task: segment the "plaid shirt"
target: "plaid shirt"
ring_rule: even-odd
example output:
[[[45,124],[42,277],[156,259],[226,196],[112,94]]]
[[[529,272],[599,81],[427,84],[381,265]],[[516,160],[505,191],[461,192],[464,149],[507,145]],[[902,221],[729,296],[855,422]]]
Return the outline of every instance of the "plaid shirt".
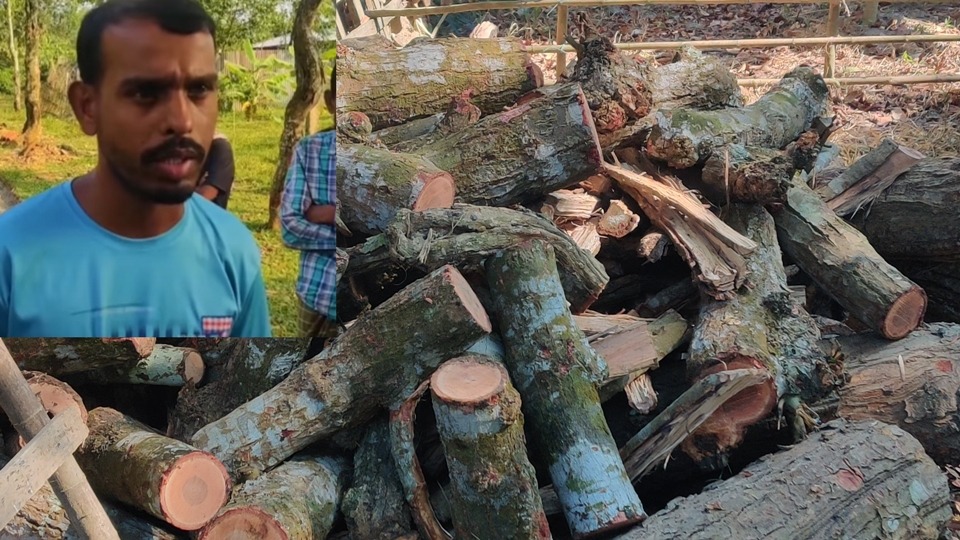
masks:
[[[297,285],[297,294],[306,305],[329,319],[336,319],[336,230],[334,225],[311,223],[304,216],[311,205],[336,205],[336,144],[334,131],[327,131],[306,137],[298,143],[293,160],[288,170],[281,205],[282,239],[287,246],[301,251],[300,274]]]

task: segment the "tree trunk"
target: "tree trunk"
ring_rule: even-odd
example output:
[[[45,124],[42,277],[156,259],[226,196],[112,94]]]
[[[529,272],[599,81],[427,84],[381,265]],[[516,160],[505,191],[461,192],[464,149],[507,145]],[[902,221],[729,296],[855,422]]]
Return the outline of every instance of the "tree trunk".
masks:
[[[299,457],[291,460],[257,478],[244,483],[235,490],[230,501],[199,534],[199,540],[231,539],[236,540],[325,540],[334,522],[344,489],[346,470],[341,460],[325,457]]]
[[[42,114],[41,93],[40,49],[42,40],[41,13],[42,8],[40,0],[25,0],[26,42],[26,65],[27,69],[26,92],[26,120],[22,131],[24,136],[23,143],[23,155],[28,156],[39,141],[41,134],[41,120]]]
[[[448,208],[453,205],[456,190],[453,177],[423,158],[412,154],[401,154],[354,144],[337,144],[337,188],[340,217],[353,234],[371,235],[383,232],[392,221],[400,209],[410,209],[416,212],[433,208]]]
[[[430,271],[449,263],[467,271],[481,269],[488,256],[532,237],[550,242],[556,254],[565,295],[575,313],[583,312],[596,300],[608,282],[608,278],[601,264],[589,254],[579,249],[570,237],[541,216],[528,210],[475,206],[458,204],[450,209],[416,212],[402,211],[383,236],[373,238],[351,251],[349,273],[362,273],[374,270],[387,271],[390,264]]]
[[[13,2],[9,0],[6,2],[7,16],[7,22],[9,37],[9,48],[11,57],[13,62],[14,78],[14,111],[19,112],[23,105],[23,92],[19,56],[14,29],[14,21]]]
[[[734,143],[776,149],[783,148],[811,126],[812,121],[823,112],[829,92],[822,78],[807,67],[799,67],[787,74],[774,89],[749,106],[712,111],[699,111],[691,109],[677,109],[657,112],[646,146],[651,157],[664,161],[672,168],[688,168],[702,163],[723,145]]]
[[[549,470],[574,537],[579,538],[618,529],[643,520],[646,515],[625,471],[601,408],[596,386],[604,377],[607,368],[599,357],[587,344],[586,340],[571,318],[557,274],[556,262],[552,247],[538,240],[530,240],[494,255],[486,264],[488,282],[496,305],[501,335],[504,341],[507,368],[523,399],[523,412],[529,423],[532,442]]]
[[[534,469],[528,460],[519,395],[511,384],[505,368],[500,364],[482,356],[465,356],[444,363],[433,375],[431,381],[432,400],[451,478],[452,508],[455,534],[458,538],[535,540],[552,539],[540,498]]]
[[[157,341],[153,338],[85,339],[53,338],[8,338],[3,341],[21,369],[39,371],[58,377],[115,366],[133,366],[152,353]]]
[[[734,538],[738,540],[832,538],[936,539],[942,524],[951,517],[949,490],[945,476],[913,437],[897,427],[875,422],[849,423],[839,422],[829,426],[798,445],[756,461],[738,475],[695,495],[675,500],[638,527],[617,539],[681,538],[695,540]]]
[[[108,366],[100,369],[78,373],[70,377],[71,381],[89,384],[136,384],[181,387],[188,383],[198,385],[203,378],[205,370],[203,359],[196,350],[162,344],[156,344],[148,356],[132,363]]]
[[[412,43],[401,49],[379,47],[353,47],[352,42],[338,44],[338,62],[341,80],[337,90],[337,115],[352,111],[363,112],[369,116],[375,130],[444,112],[452,98],[472,88],[476,94],[475,103],[484,114],[493,114],[514,103],[521,95],[543,85],[543,74],[530,60],[519,39],[504,38],[500,39],[438,39]]]
[[[786,193],[795,170],[790,158],[781,151],[731,144],[719,149],[705,161],[701,182],[691,182],[691,188],[699,188],[702,194],[717,206],[723,206],[731,202],[768,204],[785,202]]]
[[[212,455],[175,440],[166,437],[113,409],[97,408],[89,412],[90,435],[78,451],[77,459],[95,491],[103,496],[131,505],[165,521],[182,530],[197,530],[209,521],[228,500],[230,489],[230,480],[224,466]]]
[[[373,310],[365,313],[327,349],[294,370],[283,382],[198,431],[192,439],[194,444],[217,455],[235,475],[242,470],[263,470],[279,463],[308,445],[346,428],[355,427],[369,420],[379,408],[400,402],[444,360],[462,352],[491,329],[488,316],[468,283],[454,267],[445,266],[407,287]]]
[[[922,320],[926,308],[927,298],[923,290],[888,263],[879,255],[864,236],[840,218],[805,184],[793,181],[788,193],[788,203],[774,215],[781,247],[817,284],[855,317],[870,328],[893,340],[902,338],[917,327]]]
[[[268,225],[275,230],[279,225],[279,207],[288,169],[291,162],[296,144],[306,134],[305,125],[308,113],[319,102],[324,76],[318,50],[314,45],[312,35],[314,23],[321,0],[298,0],[292,33],[292,38],[297,84],[294,93],[286,107],[284,121],[284,128],[280,139],[278,159],[270,192]]]

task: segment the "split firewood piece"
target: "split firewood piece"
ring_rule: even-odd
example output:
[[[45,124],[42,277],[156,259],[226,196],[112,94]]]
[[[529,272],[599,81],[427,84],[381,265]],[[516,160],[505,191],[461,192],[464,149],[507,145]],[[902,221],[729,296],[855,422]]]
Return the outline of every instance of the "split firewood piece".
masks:
[[[652,231],[647,233],[640,239],[637,251],[638,255],[650,262],[658,262],[665,254],[670,245],[670,239],[668,235],[658,231]]]
[[[130,366],[149,356],[155,346],[156,338],[114,338],[92,339],[42,338],[8,338],[3,340],[20,368],[25,370],[40,371],[56,377],[113,366]]]
[[[622,238],[635,230],[640,225],[640,216],[631,211],[627,205],[622,200],[611,200],[609,207],[603,214],[599,221],[597,228],[600,235],[618,238]]]
[[[836,421],[798,445],[754,462],[739,474],[695,495],[678,500],[617,540],[638,540],[652,538],[679,538],[705,540],[722,537],[747,539],[770,536],[762,531],[775,531],[784,538],[890,538],[900,540],[937,537],[941,526],[951,515],[947,478],[913,437],[898,427],[878,422],[846,422]]]
[[[794,179],[789,191],[787,204],[774,214],[782,248],[816,283],[856,318],[889,339],[900,339],[916,328],[922,320],[926,309],[927,299],[925,292],[882,258],[860,232],[837,216],[810,188]]]
[[[364,424],[380,409],[400,402],[443,361],[462,352],[491,329],[491,323],[480,301],[463,276],[453,266],[444,266],[408,286],[374,309],[363,314],[324,351],[294,369],[287,378],[269,390],[201,429],[192,438],[193,444],[218,456],[233,474],[248,470],[261,471],[278,464],[310,444],[342,430]]]
[[[700,190],[705,197],[718,206],[723,206],[731,202],[754,203],[766,204],[784,201],[789,183],[793,177],[795,170],[791,161],[783,152],[757,147],[747,147],[737,144],[730,144],[711,154],[704,165]]]
[[[449,208],[453,203],[456,190],[452,176],[417,155],[393,153],[389,151],[352,144],[337,144],[337,191],[341,218],[353,234],[373,235],[382,232],[393,219],[399,209],[411,209],[417,211],[433,208]]]
[[[325,540],[335,520],[344,489],[348,470],[342,460],[324,456],[298,456],[270,471],[237,487],[230,500],[199,534],[199,540],[235,539],[240,540]]]
[[[812,122],[824,111],[829,93],[827,86],[822,77],[809,67],[799,67],[790,72],[768,93],[752,104],[741,108],[731,108],[714,111],[700,111],[692,109],[659,110],[654,116],[655,121],[645,145],[651,157],[664,161],[671,167],[680,169],[692,167],[703,162],[724,145],[734,143],[776,149],[783,148],[811,126]]]
[[[594,216],[600,202],[598,197],[578,190],[558,190],[548,194],[539,212],[556,223],[579,220],[587,220]]]
[[[608,314],[588,311],[580,315],[573,315],[573,319],[578,327],[588,338],[598,335],[605,335],[629,328],[634,326],[638,323],[651,320],[628,314]]]
[[[589,221],[582,223],[565,223],[560,226],[561,230],[566,232],[580,249],[589,253],[595,257],[599,252],[601,248],[601,239],[597,229],[597,224],[593,221]]]
[[[351,250],[349,273],[363,273],[375,270],[387,270],[390,264],[430,271],[447,264],[454,265],[467,271],[481,268],[487,258],[492,254],[531,238],[543,239],[554,247],[561,270],[561,281],[572,311],[579,313],[584,311],[597,299],[609,280],[601,263],[578,247],[570,237],[547,220],[532,211],[456,204],[450,209],[417,212],[401,211],[384,235],[373,237],[365,243]]]
[[[596,388],[606,370],[602,360],[587,344],[585,338],[571,318],[557,274],[556,261],[552,248],[539,240],[524,242],[491,257],[487,263],[487,280],[496,306],[501,335],[504,340],[507,368],[523,400],[525,417],[530,426],[531,446],[537,449],[550,473],[574,538],[581,538],[604,531],[611,531],[642,521],[646,515],[624,469],[602,410]]]
[[[78,373],[69,377],[72,382],[91,384],[138,384],[181,387],[187,384],[199,384],[205,374],[205,366],[202,356],[194,349],[157,344],[148,356],[137,361],[123,366],[115,365],[92,371]]]
[[[656,408],[658,403],[658,397],[652,383],[652,379],[648,373],[642,373],[631,380],[624,389],[629,403],[631,407],[641,414],[648,414]]]
[[[883,194],[903,174],[918,165],[924,156],[918,152],[900,146],[898,151],[889,156],[882,165],[849,189],[828,202],[828,206],[840,216],[848,216],[856,213],[865,207],[872,209],[871,203]]]
[[[88,422],[90,434],[77,453],[77,460],[95,491],[102,496],[136,507],[180,529],[190,531],[200,529],[213,517],[228,500],[231,487],[231,481],[223,464],[212,455],[163,435],[113,409],[101,407],[90,411]]]
[[[536,90],[526,95],[510,109],[483,118],[478,122],[417,150],[419,154],[442,170],[451,173],[456,183],[457,201],[470,204],[501,206],[531,202],[550,192],[575,185],[598,171],[601,153],[589,107],[579,86],[574,83],[565,83]]]
[[[698,289],[695,283],[689,279],[683,279],[644,299],[635,309],[639,316],[651,318],[659,316],[671,309],[678,309],[690,302],[698,300]]]
[[[445,111],[451,97],[471,88],[476,92],[475,104],[486,114],[495,113],[512,104],[523,94],[543,85],[543,75],[524,50],[521,40],[513,38],[481,39],[460,39],[449,38],[414,42],[401,49],[388,49],[379,47],[355,48],[352,41],[338,43],[337,115],[356,110],[368,114],[375,130]]]
[[[452,510],[455,534],[457,538],[537,540],[552,538],[537,487],[536,474],[528,459],[519,394],[513,387],[504,366],[490,359],[475,355],[451,360],[442,365],[431,377],[432,401],[451,479]]]
[[[340,506],[352,538],[399,538],[412,533],[411,517],[404,499],[404,493],[392,455],[389,428],[385,419],[379,419],[370,424],[364,437],[353,458],[353,478]]]
[[[620,184],[622,188],[636,200],[644,212],[659,229],[667,233],[681,255],[693,269],[696,279],[703,283],[708,295],[718,299],[729,298],[743,283],[746,276],[746,268],[744,257],[757,248],[756,244],[731,228],[706,208],[691,194],[679,189],[679,182],[672,186],[658,182],[645,175],[631,172],[621,167],[604,164],[604,170]]]
[[[688,352],[686,367],[688,379],[696,380],[713,373],[738,369],[757,369],[770,375],[765,383],[754,385],[724,404],[696,431],[684,441],[683,450],[704,469],[715,470],[725,466],[728,451],[739,445],[747,429],[771,413],[784,394],[799,395],[810,401],[822,394],[820,367],[825,359],[818,348],[819,330],[810,316],[791,301],[773,220],[762,206],[733,204],[726,208],[726,220],[734,229],[755,241],[760,247],[746,258],[750,284],[738,290],[733,298],[723,301],[704,298]]]
[[[920,152],[898,144],[889,138],[885,138],[878,146],[861,157],[842,173],[826,182],[819,182],[816,188],[817,194],[824,200],[831,204],[831,208],[837,211],[836,205],[833,201],[859,183],[864,182],[869,184],[879,181],[891,181],[911,167],[915,163],[924,157]],[[881,178],[891,176],[893,178]]]

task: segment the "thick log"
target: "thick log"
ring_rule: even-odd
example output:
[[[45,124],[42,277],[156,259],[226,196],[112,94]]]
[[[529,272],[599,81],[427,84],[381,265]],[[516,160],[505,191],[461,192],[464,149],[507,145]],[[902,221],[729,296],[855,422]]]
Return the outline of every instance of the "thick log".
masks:
[[[383,236],[373,237],[364,244],[352,250],[348,272],[361,273],[383,268],[384,262],[431,271],[449,263],[467,271],[481,268],[487,258],[492,254],[531,238],[543,239],[553,245],[561,271],[561,281],[572,310],[577,313],[584,312],[599,296],[609,279],[601,264],[593,257],[579,249],[570,237],[547,220],[531,211],[457,204],[450,210],[430,210],[417,213],[402,210]]]
[[[791,161],[783,152],[757,147],[748,147],[738,144],[730,144],[712,153],[705,163],[702,174],[702,182],[690,184],[700,189],[703,195],[716,205],[723,206],[732,202],[768,204],[785,200],[789,182],[793,177],[795,170]]]
[[[452,98],[446,112],[422,120],[429,120],[436,119],[435,124],[425,123],[422,127],[430,127],[421,136],[401,141],[390,149],[399,152],[409,152],[416,153],[422,147],[442,139],[478,122],[482,114],[481,110],[470,101],[473,96],[473,90],[469,89],[463,93]]]
[[[263,470],[279,463],[312,443],[346,428],[355,427],[369,420],[379,408],[399,403],[444,360],[460,353],[492,329],[490,321],[481,303],[462,275],[452,266],[444,266],[410,285],[373,310],[362,315],[324,351],[295,369],[287,378],[273,388],[239,407],[224,417],[205,426],[194,435],[192,444],[216,454],[235,475],[242,469]]]
[[[138,508],[182,530],[197,530],[207,523],[228,500],[231,483],[225,467],[213,456],[181,442],[166,437],[113,409],[101,408],[90,410],[88,422],[91,433],[77,453],[77,460],[95,491],[103,496]]]
[[[841,219],[808,187],[794,179],[788,193],[788,200],[781,210],[774,213],[781,247],[818,285],[861,322],[890,339],[900,339],[916,328],[923,319],[927,302],[924,291],[881,257],[862,234]]]
[[[79,339],[57,338],[6,338],[5,343],[21,369],[43,372],[56,377],[113,366],[130,366],[149,356],[155,346],[156,340],[152,338],[131,338]]]
[[[456,184],[457,201],[469,204],[501,206],[530,202],[550,192],[575,185],[598,171],[601,159],[600,149],[590,110],[578,85],[573,82],[536,90],[526,95],[513,107],[503,112],[483,118],[479,122],[440,140],[420,148],[417,153],[453,176]]]
[[[385,420],[381,419],[371,423],[361,444],[354,455],[352,484],[345,494],[340,506],[352,539],[392,540],[412,533],[411,516],[405,504],[403,490],[392,458],[389,429]]]
[[[831,424],[805,441],[787,450],[761,458],[736,476],[693,496],[675,499],[663,510],[653,515],[640,527],[620,536],[617,540],[636,540],[652,538],[680,538],[700,540],[720,538],[752,539],[773,538],[856,538],[937,539],[941,524],[950,518],[950,498],[945,476],[913,437],[897,427],[877,422]]]
[[[45,411],[51,418],[64,411],[75,406],[79,409],[81,422],[85,425],[87,421],[88,412],[80,395],[69,385],[44,373],[24,370],[23,375],[34,394],[40,401]],[[15,432],[10,432],[4,437],[7,453],[12,456],[26,445],[26,440]]]
[[[187,384],[199,384],[203,378],[205,371],[204,361],[199,352],[193,349],[162,344],[156,344],[148,356],[130,364],[110,366],[92,371],[86,371],[70,376],[71,381],[89,384],[138,384],[181,387]]]
[[[385,150],[353,144],[342,143],[337,145],[337,193],[341,219],[353,234],[373,235],[383,231],[401,208],[419,211],[432,208],[448,208],[453,204],[455,193],[454,181],[450,175],[419,156],[395,153]]]
[[[699,50],[689,47],[677,51],[674,61],[653,70],[647,84],[651,92],[654,105],[660,109],[690,108],[702,111],[727,108],[742,107],[744,100],[736,77],[724,64],[715,57],[702,54]]]
[[[235,540],[326,540],[337,514],[344,488],[346,468],[342,460],[326,457],[299,457],[290,460],[257,478],[248,481],[235,489],[230,501],[203,529],[198,536],[200,540],[230,539]]]
[[[672,168],[688,168],[702,163],[723,145],[734,143],[776,149],[783,148],[811,126],[812,122],[824,112],[829,92],[823,78],[808,67],[799,67],[787,74],[771,91],[749,106],[712,111],[701,111],[686,109],[661,110],[654,114],[655,121],[645,145],[651,157],[664,161]]]
[[[523,94],[543,85],[543,74],[530,60],[519,39],[500,38],[496,39],[440,39],[415,42],[401,49],[388,49],[382,46],[355,48],[349,43],[338,43],[337,115],[356,110],[370,116],[374,130],[445,111],[452,97],[472,88],[476,93],[475,103],[485,115],[495,113],[512,104]]]
[[[627,477],[602,410],[595,385],[603,378],[606,368],[574,323],[565,302],[557,273],[554,252],[548,245],[536,240],[525,242],[491,257],[486,264],[487,278],[495,304],[509,372],[523,400],[523,413],[530,425],[531,441],[549,470],[574,538],[581,538],[602,532],[615,530],[643,520],[646,514]]]
[[[512,386],[505,368],[491,359],[480,356],[465,356],[445,362],[431,377],[432,401],[451,479],[452,509],[456,537],[494,540],[507,539],[552,539],[537,487],[536,474],[528,459],[519,394]]]

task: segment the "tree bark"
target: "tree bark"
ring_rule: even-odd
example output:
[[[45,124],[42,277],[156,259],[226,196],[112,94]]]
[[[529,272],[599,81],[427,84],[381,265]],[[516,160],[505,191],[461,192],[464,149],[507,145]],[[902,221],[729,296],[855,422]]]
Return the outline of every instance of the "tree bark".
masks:
[[[320,98],[324,75],[318,49],[314,45],[312,35],[314,23],[321,0],[298,0],[293,24],[292,39],[297,84],[294,93],[286,107],[284,119],[284,128],[280,138],[278,159],[270,191],[268,225],[275,229],[279,227],[279,210],[283,188],[296,144],[306,133],[306,121],[309,111],[315,107]]]
[[[5,343],[21,369],[43,372],[56,377],[64,376],[114,366],[131,366],[150,355],[153,351],[156,340],[152,338],[84,339],[54,338],[6,338]]]
[[[924,319],[929,322],[938,321],[960,323],[960,262],[948,262],[944,263],[930,262],[913,263],[905,261],[893,261],[897,268],[909,279],[918,284],[928,296],[928,309]]]
[[[770,455],[751,464],[740,474],[696,495],[674,500],[663,510],[653,515],[640,527],[620,536],[617,540],[637,540],[651,538],[682,538],[694,540],[729,538],[748,540],[776,537],[785,539],[840,538],[936,539],[943,522],[950,518],[950,498],[945,476],[913,437],[897,427],[878,422],[838,423],[829,426],[793,448]]]
[[[869,176],[882,166],[891,156],[902,151],[902,147],[890,139],[883,139],[882,143],[863,156],[841,173],[834,177],[817,183],[816,192],[824,201],[831,201],[855,185]],[[915,151],[911,149],[905,149],[906,157],[912,158]],[[908,161],[916,162],[915,158]]]
[[[489,318],[470,286],[454,267],[445,266],[407,287],[373,310],[364,314],[326,350],[298,367],[284,380],[273,388],[239,407],[224,417],[205,426],[194,435],[192,444],[216,454],[235,475],[242,469],[260,471],[279,463],[308,445],[346,428],[354,427],[369,420],[379,408],[400,402],[444,360],[461,352],[491,330]]]
[[[660,66],[652,71],[650,79],[647,84],[651,92],[654,105],[660,109],[688,108],[702,111],[742,107],[744,102],[740,87],[734,74],[720,61],[714,57],[705,55],[695,48],[686,48],[678,51],[674,62]]]
[[[23,130],[23,155],[28,157],[33,149],[38,143],[41,136],[41,119],[42,115],[41,90],[40,51],[42,38],[41,15],[42,6],[40,0],[25,0],[26,44],[26,62],[27,72],[25,104],[26,118]]]
[[[237,540],[326,540],[337,514],[346,478],[346,468],[340,460],[327,457],[299,457],[291,460],[255,479],[248,481],[236,489],[229,503],[203,529],[198,536],[200,540],[232,539]]]
[[[180,529],[190,531],[199,529],[211,519],[228,500],[231,484],[225,467],[212,455],[160,434],[115,410],[107,408],[97,408],[89,412],[90,434],[77,453],[77,459],[95,491],[104,496],[140,509]]]
[[[9,1],[6,2],[7,18],[7,22],[9,37],[9,48],[11,57],[13,62],[14,80],[14,108],[15,112],[19,112],[23,105],[23,94],[19,56],[14,29],[14,21],[13,2]]]
[[[699,111],[691,109],[678,109],[655,112],[655,122],[645,145],[651,157],[667,162],[670,167],[679,169],[692,167],[703,162],[721,146],[733,143],[776,149],[783,148],[811,126],[812,121],[823,112],[829,92],[823,79],[807,67],[799,67],[787,74],[774,89],[749,106],[715,111]]]
[[[643,520],[646,514],[627,477],[601,408],[596,386],[604,377],[607,367],[590,347],[572,319],[557,276],[556,261],[552,248],[540,241],[530,240],[496,254],[486,264],[488,282],[493,295],[511,377],[523,399],[523,413],[529,422],[532,442],[548,468],[573,536],[579,538],[618,529]]]
[[[924,291],[881,257],[862,234],[841,219],[806,185],[794,180],[788,192],[788,203],[774,215],[781,247],[818,285],[861,322],[892,340],[900,339],[916,328],[923,319],[927,302]]]
[[[443,363],[431,378],[432,401],[451,479],[452,507],[455,535],[460,538],[491,539],[552,539],[540,498],[534,469],[528,460],[519,395],[511,384],[505,368],[491,359],[472,354]]]
[[[66,383],[61,381],[42,372],[24,371],[23,375],[34,394],[40,401],[44,409],[51,418],[75,404],[80,410],[81,421],[86,425],[88,413],[82,399],[76,391]],[[26,439],[15,432],[11,431],[3,434],[3,440],[7,453],[12,456],[26,445]],[[0,419],[4,416],[0,410]]]
[[[577,184],[597,171],[601,162],[601,152],[592,116],[580,87],[573,82],[539,89],[527,94],[511,109],[483,118],[478,122],[438,141],[420,148],[418,153],[441,169],[450,173],[456,182],[457,201],[469,204],[504,206],[532,201],[550,192]]]
[[[443,112],[452,98],[472,88],[477,96],[475,103],[484,114],[493,114],[514,103],[521,95],[543,85],[543,74],[530,60],[519,39],[503,38],[499,39],[438,39],[412,43],[401,49],[374,47],[355,48],[349,43],[338,43],[338,61],[341,79],[337,92],[337,115],[352,111],[363,112],[369,116],[375,130]]]
[[[560,269],[560,278],[566,296],[574,313],[584,312],[599,296],[609,279],[601,264],[589,254],[579,249],[569,236],[539,215],[527,210],[476,206],[458,204],[449,209],[418,212],[401,211],[383,236],[373,238],[351,251],[348,273],[362,273],[377,270],[383,271],[390,264],[430,271],[447,264],[452,264],[466,271],[479,270],[490,255],[528,239],[537,238],[549,242],[555,251]]]
[[[730,144],[712,153],[705,163],[702,173],[701,182],[692,182],[691,187],[700,189],[701,193],[717,206],[723,206],[731,202],[768,204],[785,202],[789,182],[793,177],[795,170],[791,161],[783,152],[757,147],[748,147],[738,144]]]
[[[187,384],[199,384],[203,378],[205,370],[203,359],[197,351],[192,349],[161,344],[156,344],[148,356],[132,363],[121,365],[112,365],[96,370],[77,373],[69,377],[73,381],[91,384],[136,384],[181,387]]]
[[[341,218],[353,234],[371,235],[383,232],[392,221],[400,209],[409,209],[415,212],[433,208],[448,208],[453,205],[456,190],[453,177],[423,158],[415,155],[394,153],[389,151],[352,144],[337,144],[337,190]]]

